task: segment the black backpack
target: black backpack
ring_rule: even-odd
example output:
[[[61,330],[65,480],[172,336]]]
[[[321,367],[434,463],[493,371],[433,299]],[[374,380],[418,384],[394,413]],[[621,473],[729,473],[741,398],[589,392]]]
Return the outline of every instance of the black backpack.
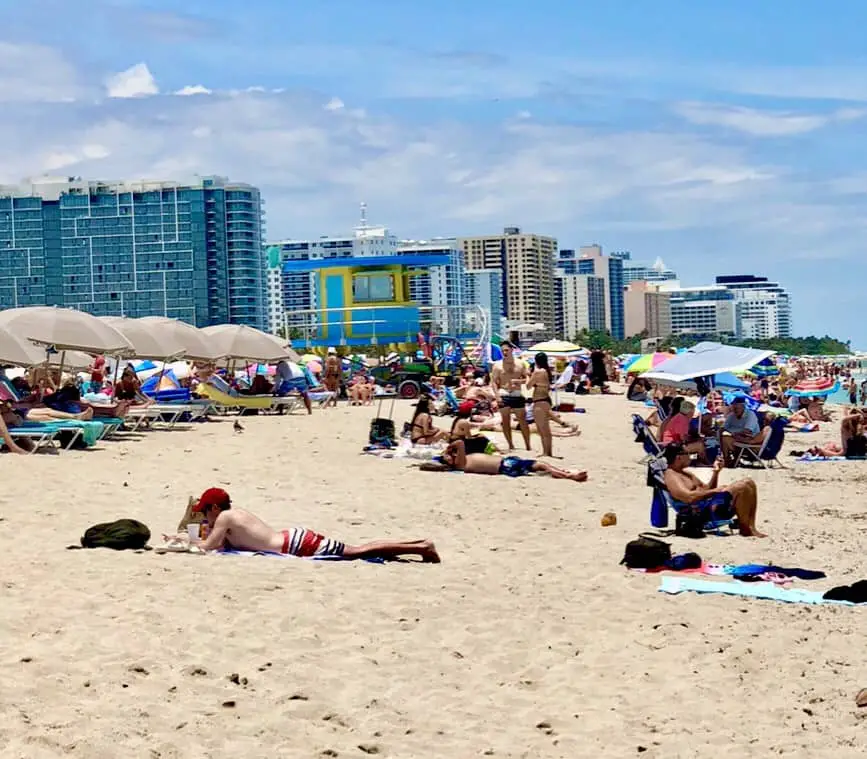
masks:
[[[671,551],[670,544],[650,535],[642,534],[636,539],[629,542],[626,546],[624,556],[620,563],[621,565],[625,564],[628,568],[645,569],[654,569],[664,566],[671,558]]]
[[[81,539],[81,548],[109,548],[115,550],[140,550],[145,548],[151,536],[149,528],[142,523],[131,519],[121,519],[112,522],[97,524],[87,529]]]

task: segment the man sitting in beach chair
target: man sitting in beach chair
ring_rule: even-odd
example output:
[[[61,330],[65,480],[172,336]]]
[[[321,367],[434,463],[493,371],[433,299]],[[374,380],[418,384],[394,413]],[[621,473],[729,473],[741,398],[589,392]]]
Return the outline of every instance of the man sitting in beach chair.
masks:
[[[734,466],[738,445],[761,446],[769,432],[768,428],[762,429],[756,413],[746,407],[746,399],[742,396],[736,396],[731,402],[729,414],[726,416],[720,442],[723,456],[726,466]]]
[[[420,556],[424,562],[439,563],[440,559],[432,540],[402,541],[380,540],[357,546],[349,545],[303,528],[294,528],[278,531],[273,529],[255,515],[242,509],[232,508],[230,497],[226,491],[218,488],[208,488],[192,508],[193,512],[203,514],[210,528],[208,538],[197,545],[204,551],[226,549],[280,553],[303,557],[338,557],[346,559],[379,558],[387,559],[410,555]]]
[[[686,471],[690,464],[690,455],[681,444],[668,445],[663,454],[667,465],[663,477],[665,487],[677,507],[689,507],[706,513],[706,522],[728,518],[733,514],[738,516],[740,535],[751,537],[767,537],[758,531],[755,524],[758,498],[756,483],[751,479],[744,479],[726,486],[719,486],[718,482],[723,463],[720,458],[715,462],[712,475],[707,485],[690,472]]]

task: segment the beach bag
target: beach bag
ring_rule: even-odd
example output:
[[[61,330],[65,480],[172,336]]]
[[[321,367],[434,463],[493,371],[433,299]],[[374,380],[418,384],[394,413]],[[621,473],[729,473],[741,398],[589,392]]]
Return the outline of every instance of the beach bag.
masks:
[[[844,457],[852,459],[859,459],[867,457],[867,438],[863,435],[855,435],[847,441]]]
[[[696,539],[700,539],[705,537],[704,527],[706,514],[701,510],[690,507],[680,509],[677,513],[675,525],[675,535],[682,537]]]
[[[655,569],[665,565],[671,558],[671,551],[670,544],[650,535],[643,534],[626,545],[624,556],[620,563],[630,568],[643,569]]]
[[[112,522],[97,524],[87,529],[81,539],[81,548],[109,548],[115,550],[140,550],[144,548],[150,539],[151,535],[149,528],[141,522],[130,519],[122,519]]]
[[[391,400],[391,405],[388,417],[382,417],[382,407],[383,399],[380,398],[376,417],[371,420],[369,434],[369,445],[394,445],[396,442],[396,434],[395,425],[393,420],[394,402],[394,396]]]

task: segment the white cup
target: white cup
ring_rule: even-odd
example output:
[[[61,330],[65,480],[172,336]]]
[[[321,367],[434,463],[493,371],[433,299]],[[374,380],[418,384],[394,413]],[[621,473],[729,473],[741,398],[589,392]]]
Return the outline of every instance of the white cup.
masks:
[[[187,525],[188,536],[190,541],[194,542],[198,541],[199,537],[200,526],[199,523],[191,523]]]

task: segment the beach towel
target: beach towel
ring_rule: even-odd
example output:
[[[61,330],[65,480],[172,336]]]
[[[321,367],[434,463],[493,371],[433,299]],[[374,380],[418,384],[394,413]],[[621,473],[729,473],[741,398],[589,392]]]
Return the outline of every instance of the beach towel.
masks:
[[[796,459],[796,463],[810,463],[832,461],[846,461],[847,459],[843,456],[824,457],[808,453],[805,453]]]
[[[786,589],[772,583],[717,582],[681,576],[662,576],[659,591],[669,594],[678,594],[684,592],[693,592],[701,594],[721,594],[792,603],[799,603],[815,605],[822,604],[831,604],[852,606],[857,605],[846,601],[836,601],[825,599],[822,592],[799,589]]]

